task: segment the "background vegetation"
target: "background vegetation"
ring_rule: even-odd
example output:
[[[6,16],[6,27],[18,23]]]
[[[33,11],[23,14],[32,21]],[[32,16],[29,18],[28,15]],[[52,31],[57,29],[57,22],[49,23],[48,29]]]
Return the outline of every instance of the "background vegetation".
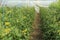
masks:
[[[60,3],[59,5],[60,1],[59,1],[55,3],[53,3],[47,8],[41,8],[41,12],[40,10],[41,14],[42,26],[41,26],[43,33],[43,39],[46,40],[60,40]]]

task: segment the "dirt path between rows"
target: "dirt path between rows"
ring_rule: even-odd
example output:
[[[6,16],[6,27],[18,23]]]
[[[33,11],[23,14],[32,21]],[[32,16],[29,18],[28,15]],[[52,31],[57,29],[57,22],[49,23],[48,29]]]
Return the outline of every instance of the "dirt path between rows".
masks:
[[[31,32],[30,37],[31,35],[30,40],[43,40],[42,37],[42,32],[39,26],[41,22],[40,17],[40,13],[35,13],[35,18],[32,26],[33,30],[33,32]]]

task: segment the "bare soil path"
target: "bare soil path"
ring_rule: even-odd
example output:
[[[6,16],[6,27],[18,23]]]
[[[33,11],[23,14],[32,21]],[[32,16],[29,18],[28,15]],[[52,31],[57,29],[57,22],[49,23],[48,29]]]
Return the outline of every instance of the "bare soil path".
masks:
[[[42,32],[39,26],[41,21],[40,17],[40,13],[35,13],[35,18],[32,26],[33,30],[33,32],[31,32],[31,33],[30,37],[31,35],[30,40],[43,40],[42,37]]]

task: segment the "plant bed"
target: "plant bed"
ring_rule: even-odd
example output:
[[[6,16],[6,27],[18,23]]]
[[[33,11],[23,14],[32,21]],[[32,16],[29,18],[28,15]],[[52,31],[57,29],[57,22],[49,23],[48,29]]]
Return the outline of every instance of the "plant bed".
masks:
[[[27,7],[29,8],[25,7],[0,7],[0,31],[1,29],[0,34],[0,40],[29,40],[29,37],[31,30],[32,32],[31,28],[32,30],[32,25],[34,18],[35,13],[34,15],[35,11],[33,7]]]
[[[41,6],[41,10],[40,13],[41,11],[41,15],[42,25],[40,27],[42,28],[43,34],[43,39],[46,40],[60,40],[60,3],[59,5],[60,1],[55,3],[53,3],[47,8],[42,8]]]

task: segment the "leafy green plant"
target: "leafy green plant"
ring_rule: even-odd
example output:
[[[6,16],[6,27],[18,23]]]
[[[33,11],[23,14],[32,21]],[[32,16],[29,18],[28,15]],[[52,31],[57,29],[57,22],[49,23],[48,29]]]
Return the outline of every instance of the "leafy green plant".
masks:
[[[47,8],[41,8],[41,12],[40,10],[41,14],[42,26],[41,26],[43,33],[43,39],[46,40],[60,40],[60,3],[59,5],[60,2],[60,1],[55,3],[53,3]]]
[[[25,7],[0,7],[0,31],[1,29],[0,34],[0,40],[29,40],[30,31],[32,31],[31,28],[32,30],[32,25],[34,18],[34,12],[35,14],[34,10],[35,11],[33,7],[27,7],[29,8]]]

